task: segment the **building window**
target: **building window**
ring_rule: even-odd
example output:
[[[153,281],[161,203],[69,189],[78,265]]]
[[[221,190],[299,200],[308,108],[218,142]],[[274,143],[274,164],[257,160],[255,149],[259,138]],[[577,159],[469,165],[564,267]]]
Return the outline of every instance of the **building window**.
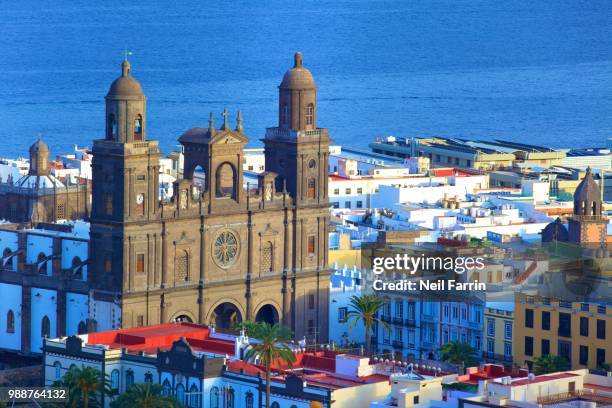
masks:
[[[56,208],[56,219],[59,220],[64,220],[66,219],[66,215],[65,206],[64,204],[58,204]]]
[[[337,196],[338,195],[340,194],[340,190],[341,189],[337,188],[333,190],[333,194]]]
[[[403,301],[399,300],[395,302],[395,316],[400,319],[403,318]]]
[[[216,175],[216,197],[234,197],[235,195],[234,191],[235,179],[235,172],[233,166],[229,163],[225,162],[217,168]]]
[[[307,187],[307,197],[310,199],[315,199],[316,197],[316,180],[313,178],[312,178],[308,180]]]
[[[13,267],[13,259],[12,252],[10,248],[5,248],[3,252],[2,259],[3,264],[0,264],[0,266],[4,266],[4,268],[11,269],[12,271]]]
[[[585,336],[586,338],[589,334],[589,321],[587,317],[580,317],[580,336]]]
[[[116,139],[117,133],[117,122],[114,114],[110,114],[108,117],[107,130],[107,139],[111,140]]]
[[[531,309],[526,309],[525,312],[525,327],[529,328],[533,328],[533,323],[534,317],[533,310]]]
[[[139,216],[143,216],[144,215],[145,205],[145,195],[143,194],[138,194],[136,197],[135,215]]]
[[[15,319],[14,312],[10,309],[7,313],[6,332],[9,333],[14,333],[15,331]]]
[[[605,364],[606,364],[606,351],[605,349],[597,348],[596,353],[596,365],[598,368]]]
[[[561,336],[567,337],[571,337],[571,315],[567,313],[559,313],[559,326],[558,335]]]
[[[136,272],[139,273],[144,273],[145,271],[145,255],[142,253],[136,255]]]
[[[219,391],[218,387],[212,387],[210,394],[210,407],[213,408],[219,408]]]
[[[546,311],[542,311],[542,315],[541,316],[542,320],[541,325],[542,330],[550,330],[550,312]]]
[[[41,337],[46,338],[50,337],[50,319],[46,316],[44,316],[41,323]]]
[[[284,104],[282,108],[282,124],[284,125],[288,125],[289,123],[289,108],[287,104]]]
[[[198,394],[198,389],[196,385],[192,384],[189,390],[189,407],[191,408],[195,408],[199,406],[198,399],[199,399]]]
[[[307,239],[307,252],[309,256],[311,256],[315,254],[315,237],[314,235],[310,235]]]
[[[280,408],[280,406],[278,402],[274,401],[270,406],[270,408]]]
[[[357,194],[363,194],[363,188],[359,187],[358,189],[357,187]]]
[[[142,130],[143,122],[141,114],[137,115],[134,121],[134,140],[137,141],[142,141],[143,139],[143,128]]]
[[[176,263],[176,281],[180,282],[184,282],[189,281],[189,256],[188,251],[180,250],[177,256]]]
[[[487,339],[487,352],[491,354],[495,353],[494,352],[494,344],[495,344],[493,339]]]
[[[227,393],[226,408],[234,408],[235,402],[235,392],[233,388],[229,387]]]
[[[311,102],[311,104],[308,104],[306,108],[306,125],[313,125],[314,119],[314,106]]]
[[[505,357],[509,357],[512,356],[512,343],[506,342],[504,344],[504,355]]]
[[[104,197],[105,205],[105,214],[108,215],[112,215],[113,213],[113,197],[112,193],[105,193]]]
[[[311,310],[315,308],[315,298],[314,294],[309,294],[308,297],[308,309],[312,309]]]
[[[544,356],[550,354],[550,341],[547,339],[542,339],[541,342],[541,355]]]
[[[587,365],[588,363],[588,346],[582,345],[580,345],[579,350],[579,364],[583,365]]]
[[[104,271],[108,273],[110,273],[112,270],[112,260],[110,256],[108,256],[105,258],[104,265]]]
[[[347,307],[342,307],[338,309],[338,322],[341,323],[346,323],[347,321],[347,315],[348,311]]]
[[[53,364],[55,373],[55,379],[58,380],[61,378],[61,363],[58,361],[57,361]]]
[[[525,355],[529,356],[533,356],[533,337],[527,336],[526,335],[524,341]]]
[[[332,205],[333,208],[337,209],[341,206],[339,204],[341,203],[337,202],[333,202]]]
[[[597,337],[599,339],[606,339],[606,321],[604,320],[599,319],[598,318],[596,327]]]
[[[128,370],[126,373],[126,378],[125,382],[126,390],[134,384],[134,373],[132,370]]]
[[[153,374],[149,372],[147,372],[144,377],[145,384],[146,383],[153,383]]]
[[[505,339],[512,339],[512,322],[505,322]]]
[[[80,334],[84,334],[87,333],[87,325],[84,321],[80,321],[78,325],[77,333],[80,335]]]
[[[266,273],[273,271],[273,246],[272,242],[268,241],[263,244],[262,254],[261,267],[262,272]]]
[[[414,405],[418,405],[419,403],[419,396],[417,395],[418,396],[414,396],[413,399],[413,403]]]
[[[345,193],[346,195],[350,195],[351,193],[351,188],[345,188]]]
[[[249,392],[246,393],[245,402],[245,408],[254,408],[254,397],[253,393],[249,391]]]
[[[345,203],[345,207],[346,209],[350,209],[351,207],[351,203],[350,201],[346,201]]]
[[[114,391],[118,391],[119,389],[119,371],[116,369],[114,369],[111,373],[111,389]],[[164,387],[166,385],[167,379],[164,383]]]
[[[356,208],[363,208],[363,202],[359,200],[356,203]]]
[[[37,263],[38,273],[43,275],[47,274],[47,267],[46,269],[47,263],[47,256],[43,253],[42,252],[38,254],[37,259]]]
[[[492,337],[495,336],[495,323],[494,319],[487,319],[487,335]]]
[[[138,315],[137,317],[137,321],[136,323],[137,327],[143,327],[144,325],[144,316],[142,315]]]

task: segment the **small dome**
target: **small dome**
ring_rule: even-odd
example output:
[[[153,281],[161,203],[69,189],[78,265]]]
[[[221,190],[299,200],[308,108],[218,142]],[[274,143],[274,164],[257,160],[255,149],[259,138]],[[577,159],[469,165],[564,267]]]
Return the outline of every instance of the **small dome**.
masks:
[[[587,169],[585,177],[575,190],[574,197],[574,202],[597,202],[601,201],[601,191],[598,185],[593,178],[592,173],[590,167]]]
[[[294,56],[294,67],[290,69],[286,72],[280,85],[280,88],[291,89],[310,89],[316,87],[314,79],[310,71],[302,65],[302,54],[298,51]]]
[[[130,69],[131,71],[130,63],[125,59],[122,64],[122,75],[115,80],[111,85],[108,92],[107,96],[144,96],[140,83],[135,79],[131,75]]]
[[[37,153],[50,152],[49,146],[43,141],[41,136],[39,136],[38,140],[33,144],[31,146],[29,150],[30,153]]]

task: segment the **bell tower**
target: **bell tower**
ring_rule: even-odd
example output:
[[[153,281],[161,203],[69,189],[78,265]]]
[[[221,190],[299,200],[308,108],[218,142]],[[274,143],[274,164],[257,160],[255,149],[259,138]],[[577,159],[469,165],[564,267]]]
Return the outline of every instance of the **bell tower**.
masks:
[[[103,139],[95,140],[93,146],[92,175],[93,173],[91,224],[91,258],[94,279],[107,289],[118,291],[131,290],[139,282],[131,276],[137,271],[143,276],[147,273],[146,262],[149,251],[146,244],[142,244],[136,232],[145,230],[144,225],[159,219],[159,160],[161,156],[157,141],[146,139],[146,98],[138,81],[132,76],[130,63],[125,59],[121,65],[121,75],[112,82],[105,98],[106,105],[105,116],[105,135]]]

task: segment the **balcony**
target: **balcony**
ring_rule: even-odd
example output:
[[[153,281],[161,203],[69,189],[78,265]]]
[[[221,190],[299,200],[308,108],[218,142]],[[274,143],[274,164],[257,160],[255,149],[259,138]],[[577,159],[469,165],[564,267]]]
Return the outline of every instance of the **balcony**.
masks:
[[[403,342],[398,340],[394,340],[392,343],[393,347],[397,349],[403,349],[404,347],[404,346]]]
[[[396,324],[401,325],[403,323],[403,319],[400,315],[400,317],[393,317],[393,323]]]
[[[391,320],[391,316],[387,315],[382,315],[380,318],[381,321],[389,323]]]
[[[405,319],[404,321],[404,325],[408,327],[416,327],[416,320],[412,319]]]

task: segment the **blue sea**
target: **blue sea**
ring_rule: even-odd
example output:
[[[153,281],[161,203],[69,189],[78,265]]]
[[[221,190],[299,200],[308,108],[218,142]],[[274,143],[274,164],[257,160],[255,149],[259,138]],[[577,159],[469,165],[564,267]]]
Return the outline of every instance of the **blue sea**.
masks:
[[[245,127],[253,146],[258,146],[266,128],[277,124],[277,87],[285,70],[292,65],[295,50],[304,52],[304,64],[312,70],[319,87],[318,124],[329,128],[335,143],[363,147],[379,136],[450,136],[488,139],[501,138],[560,147],[602,146],[612,134],[612,0],[429,0],[425,1],[365,0],[310,0],[137,2],[123,1],[1,1],[0,6],[0,157],[23,155],[40,132],[52,147],[53,154],[71,151],[73,145],[86,146],[104,133],[104,96],[112,80],[119,74],[124,48],[131,50],[132,72],[141,82],[148,98],[148,137],[159,139],[165,152],[173,148],[179,135],[190,127],[207,125],[209,112],[214,111],[219,124],[224,107],[234,116],[237,110],[243,111]]]

